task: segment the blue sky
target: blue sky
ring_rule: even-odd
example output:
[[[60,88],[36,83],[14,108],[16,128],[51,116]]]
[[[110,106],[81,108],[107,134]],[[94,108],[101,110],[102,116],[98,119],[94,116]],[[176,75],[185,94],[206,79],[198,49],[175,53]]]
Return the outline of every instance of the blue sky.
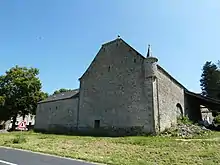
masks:
[[[32,0],[16,0],[12,1],[4,0],[0,0],[0,74],[2,74],[8,69],[16,65],[37,67],[40,71],[40,78],[43,84],[43,90],[50,93],[59,88],[78,88],[79,83],[78,79],[84,72],[100,48],[102,44],[116,38],[118,34],[128,43],[145,56],[148,43],[152,44],[152,50],[154,55],[159,58],[159,64],[164,68],[181,83],[189,89],[196,92],[200,92],[199,81],[203,64],[208,60],[215,62],[220,59],[219,41],[220,39],[220,0],[184,0],[180,1],[172,0],[113,0],[109,1],[105,0],[64,0]]]

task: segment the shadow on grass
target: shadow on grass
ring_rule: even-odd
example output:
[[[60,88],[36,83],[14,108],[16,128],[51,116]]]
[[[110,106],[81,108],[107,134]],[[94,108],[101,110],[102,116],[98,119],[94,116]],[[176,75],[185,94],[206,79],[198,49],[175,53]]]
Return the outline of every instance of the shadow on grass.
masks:
[[[53,130],[47,131],[46,130],[34,129],[33,131],[37,133],[48,134],[58,135],[75,136],[83,136],[100,137],[119,137],[136,136],[155,136],[152,134],[141,133],[135,132],[123,132],[125,131],[114,132],[110,131],[96,130],[95,129],[83,131],[76,130],[67,132],[68,131],[57,131]]]

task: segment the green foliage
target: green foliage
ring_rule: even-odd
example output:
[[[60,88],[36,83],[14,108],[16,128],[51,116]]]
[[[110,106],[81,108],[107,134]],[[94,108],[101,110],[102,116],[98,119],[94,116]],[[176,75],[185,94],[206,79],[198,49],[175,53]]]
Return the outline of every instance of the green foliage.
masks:
[[[214,123],[216,124],[220,124],[220,115],[217,115],[214,119]]]
[[[26,142],[26,138],[22,135],[17,135],[16,137],[12,139],[12,143],[16,144],[25,143]]]
[[[3,106],[5,101],[5,98],[2,96],[0,96],[0,106]]]
[[[39,70],[35,68],[31,68],[15,66],[10,69],[6,71],[5,75],[0,76],[0,110],[1,116],[0,118],[4,118],[4,120],[9,119],[13,116],[13,127],[15,124],[15,120],[18,114],[23,115],[31,114],[35,114],[37,105],[37,101],[38,102],[46,97],[46,94],[41,91],[41,87],[42,87],[40,80],[38,76],[39,72]]]
[[[22,134],[26,139],[27,143],[14,144],[8,139],[13,139],[17,134],[21,134],[20,132],[13,132],[5,134],[0,134],[0,145],[9,147],[20,148],[33,151],[57,155],[76,159],[80,159],[103,164],[126,165],[146,165],[150,164],[154,165],[157,164],[162,165],[177,164],[175,165],[185,164],[196,165],[201,164],[220,165],[220,155],[218,151],[220,150],[220,132],[214,131],[211,134],[199,136],[193,139],[176,137],[147,136],[133,136],[112,138],[108,137],[74,136],[63,135],[43,134],[24,132]]]
[[[65,92],[72,91],[72,89],[68,89],[62,88],[61,89],[54,91],[53,95]]]
[[[192,122],[188,117],[189,116],[184,116],[182,117],[177,119],[177,122],[180,123],[188,125],[194,124]]]
[[[210,97],[217,99],[220,99],[220,72],[217,65],[212,63],[211,61],[208,61],[204,64],[203,69],[203,70],[200,81],[200,85],[202,90],[202,94],[205,96]]]

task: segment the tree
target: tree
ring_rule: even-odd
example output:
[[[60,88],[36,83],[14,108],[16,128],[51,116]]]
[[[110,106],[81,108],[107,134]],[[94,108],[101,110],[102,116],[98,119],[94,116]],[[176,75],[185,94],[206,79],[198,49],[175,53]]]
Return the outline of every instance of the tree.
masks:
[[[17,115],[21,115],[24,116],[28,114],[35,114],[36,112],[37,102],[38,102],[46,97],[45,93],[42,92],[41,89],[42,86],[39,78],[37,77],[39,73],[39,70],[35,68],[31,68],[15,66],[10,69],[6,71],[5,75],[0,76],[0,110],[1,115],[4,114],[3,117],[6,121],[6,119],[10,119],[12,117],[13,121],[12,125],[12,129],[14,129],[17,116]]]
[[[210,61],[208,61],[204,64],[203,69],[203,70],[200,81],[200,85],[202,90],[202,95],[213,98],[218,99],[220,99],[220,72],[216,64],[214,64]]]
[[[65,92],[72,91],[72,89],[68,89],[62,88],[61,89],[54,91],[53,95]]]
[[[5,103],[5,98],[2,96],[0,96],[0,122],[3,121],[7,120],[9,117],[10,116],[8,111],[5,111],[3,107]]]
[[[3,96],[0,96],[0,106],[3,106],[4,104],[5,99],[4,98]]]

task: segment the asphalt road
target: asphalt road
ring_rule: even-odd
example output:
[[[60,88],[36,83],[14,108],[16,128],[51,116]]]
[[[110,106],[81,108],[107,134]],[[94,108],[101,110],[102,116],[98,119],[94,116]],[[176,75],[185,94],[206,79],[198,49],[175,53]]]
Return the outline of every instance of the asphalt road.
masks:
[[[96,165],[93,163],[87,163],[83,161],[81,161],[70,159],[47,155],[41,154],[25,151],[7,148],[4,148],[0,147],[0,165]]]

